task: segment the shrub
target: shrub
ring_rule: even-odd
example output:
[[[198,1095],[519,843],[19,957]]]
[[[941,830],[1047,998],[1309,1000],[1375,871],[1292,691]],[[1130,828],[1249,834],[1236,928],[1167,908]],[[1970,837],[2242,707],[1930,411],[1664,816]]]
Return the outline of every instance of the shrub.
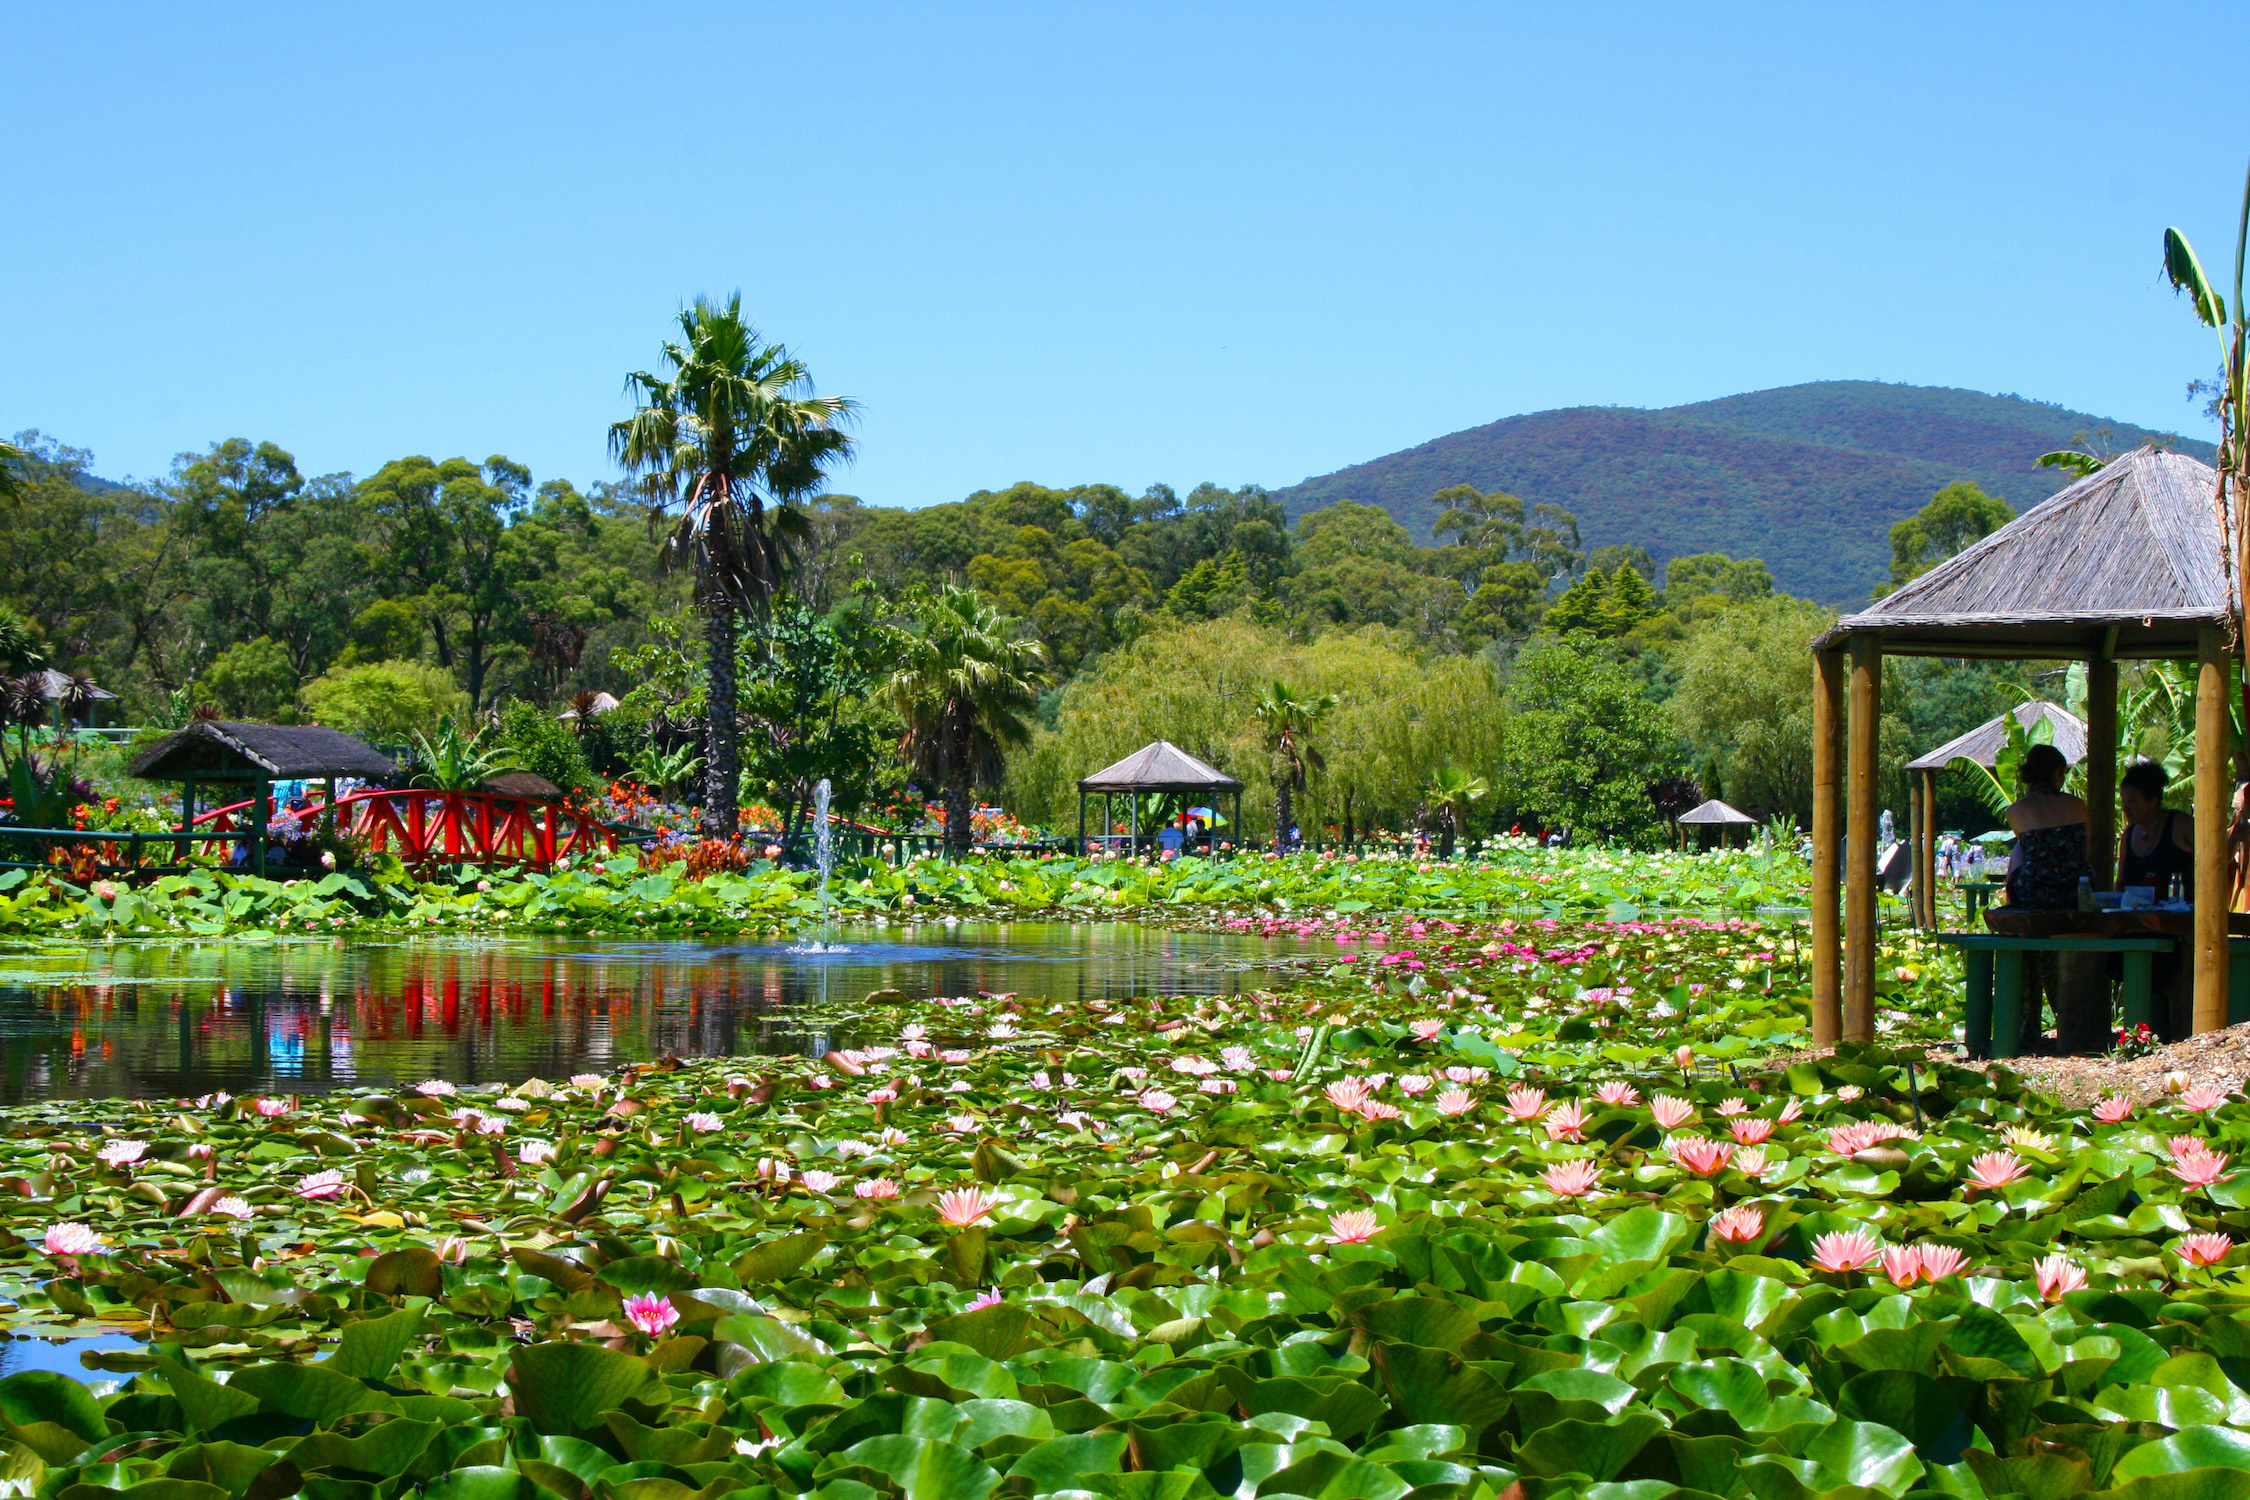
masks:
[[[408,661],[385,661],[335,669],[306,685],[303,696],[310,711],[323,723],[372,740],[401,744],[418,732],[429,732],[444,718],[467,719],[471,705],[446,670]]]
[[[520,702],[508,706],[499,723],[499,738],[523,768],[549,780],[566,793],[584,794],[597,789],[598,781],[579,737],[566,725],[532,704]]]

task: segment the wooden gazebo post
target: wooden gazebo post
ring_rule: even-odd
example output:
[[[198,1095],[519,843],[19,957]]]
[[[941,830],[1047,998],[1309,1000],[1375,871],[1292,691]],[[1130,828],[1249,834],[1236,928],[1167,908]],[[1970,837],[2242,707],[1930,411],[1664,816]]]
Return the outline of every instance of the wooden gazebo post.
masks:
[[[2194,802],[2195,849],[2193,1030],[2198,1034],[2227,1026],[2229,978],[2228,912],[2232,894],[2229,873],[2228,819],[2233,777],[2227,698],[2230,656],[2223,632],[2208,626],[2199,633]]]
[[[1876,955],[1879,942],[1877,856],[1882,651],[1880,640],[1870,632],[1851,638],[1847,723],[1847,813],[1842,1041],[1865,1041],[1873,1039]]]
[[[1816,651],[1813,713],[1812,901],[1810,918],[1812,949],[1812,1025],[1815,1046],[1832,1046],[1842,1036],[1841,933],[1838,908],[1841,823],[1842,736],[1844,716],[1845,660],[1842,650]]]
[[[2117,781],[2117,712],[2118,672],[2116,660],[2105,652],[2087,663],[2086,753],[2084,763],[2090,858],[2096,890],[2114,889],[2118,857],[2116,817]]]

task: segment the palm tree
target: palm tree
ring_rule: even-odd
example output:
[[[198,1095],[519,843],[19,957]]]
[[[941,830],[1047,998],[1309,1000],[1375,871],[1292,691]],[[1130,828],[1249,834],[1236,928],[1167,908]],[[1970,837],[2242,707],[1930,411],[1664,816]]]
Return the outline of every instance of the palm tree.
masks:
[[[908,640],[904,661],[889,678],[890,693],[908,729],[901,747],[917,775],[944,789],[946,843],[955,854],[965,853],[971,843],[972,787],[997,785],[1006,747],[1029,741],[1030,719],[1044,684],[1045,649],[1039,641],[1020,635],[1018,623],[971,589],[950,585],[924,601],[919,628]]]
[[[707,723],[702,826],[706,838],[732,838],[738,826],[739,775],[736,652],[742,620],[763,621],[775,595],[786,586],[812,530],[797,502],[821,489],[827,468],[851,455],[852,442],[840,427],[857,408],[848,399],[812,396],[808,370],[780,345],[768,344],[741,318],[739,292],[722,305],[701,297],[678,315],[682,341],[663,345],[664,375],[636,371],[626,379],[637,410],[609,430],[611,453],[652,500],[652,520],[678,502],[682,507],[662,553],[666,564],[694,566],[696,603],[705,613]]]
[[[1275,790],[1275,839],[1277,851],[1287,852],[1293,822],[1293,795],[1305,788],[1307,768],[1325,770],[1325,761],[1309,740],[1310,733],[1337,704],[1336,694],[1313,698],[1299,697],[1289,685],[1276,681],[1257,698],[1253,711],[1263,728],[1273,767]]]
[[[1458,837],[1472,805],[1489,794],[1490,787],[1484,778],[1447,763],[1432,772],[1427,789],[1427,802],[1437,816],[1440,832],[1439,859],[1451,859]]]

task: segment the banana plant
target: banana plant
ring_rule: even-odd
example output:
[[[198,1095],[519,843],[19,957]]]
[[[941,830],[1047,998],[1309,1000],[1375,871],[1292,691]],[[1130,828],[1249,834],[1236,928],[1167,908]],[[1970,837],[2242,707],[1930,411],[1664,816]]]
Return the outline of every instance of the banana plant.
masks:
[[[1974,793],[1996,817],[2004,817],[2017,796],[2020,768],[2024,757],[2034,745],[2052,743],[2052,723],[2043,716],[2027,730],[2012,711],[2003,717],[2006,740],[1995,756],[1995,766],[1989,769],[1967,756],[1956,756],[1948,763],[1947,770],[1960,770],[1969,776]]]
[[[487,742],[481,730],[464,734],[451,717],[441,721],[435,740],[417,730],[415,759],[419,768],[411,785],[438,790],[471,791],[493,776],[525,770],[513,761],[506,746]]]
[[[691,746],[680,746],[666,753],[651,745],[645,747],[632,758],[629,768],[634,777],[661,795],[669,795],[674,788],[693,779],[703,766],[705,757],[695,754]]]

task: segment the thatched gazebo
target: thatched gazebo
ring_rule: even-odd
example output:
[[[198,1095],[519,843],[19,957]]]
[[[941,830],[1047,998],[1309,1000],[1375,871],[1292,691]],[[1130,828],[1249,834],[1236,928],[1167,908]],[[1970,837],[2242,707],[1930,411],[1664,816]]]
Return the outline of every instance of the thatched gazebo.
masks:
[[[1680,815],[1675,821],[1679,826],[1717,827],[1722,844],[1726,836],[1725,830],[1732,827],[1753,827],[1757,825],[1757,819],[1714,797]]]
[[[2221,530],[2215,471],[2190,457],[2144,447],[2115,459],[1860,613],[1845,617],[1814,642],[1813,1012],[1816,1044],[1872,1039],[1878,938],[1876,850],[1882,657],[1887,654],[1967,658],[2079,660],[2089,667],[2085,769],[2093,862],[2105,885],[2114,869],[2118,660],[2190,658],[2199,663],[2194,802],[2196,861],[2192,949],[2194,1031],[2219,1030],[2227,1016],[2229,720],[2226,698],[2239,596],[2227,565],[2235,544],[2232,524]]]
[[[1913,873],[1916,924],[1932,929],[1937,925],[1935,878],[1935,778],[1957,759],[1967,759],[1992,771],[2009,740],[2007,725],[2011,717],[2027,734],[2042,722],[2048,726],[2049,742],[2075,765],[2084,760],[2089,750],[2086,724],[2057,704],[2033,699],[1958,736],[1904,765],[1911,778]]]
[[[177,780],[183,782],[181,833],[193,832],[198,785],[216,784],[236,787],[248,804],[250,865],[256,873],[265,874],[268,823],[273,781],[322,780],[327,784],[326,819],[333,828],[336,777],[354,777],[389,783],[398,777],[397,764],[358,739],[335,729],[308,725],[288,726],[196,719],[148,747],[130,766],[130,775],[144,780]]]
[[[1185,797],[1206,797],[1215,799],[1231,793],[1234,803],[1234,827],[1240,829],[1240,802],[1244,784],[1173,744],[1160,739],[1080,781],[1079,853],[1087,850],[1088,797],[1099,795],[1105,799],[1102,838],[1106,845],[1114,825],[1114,797],[1122,793],[1131,797],[1129,823],[1132,846],[1137,851],[1140,839],[1139,808],[1142,795],[1176,794]],[[1216,817],[1204,833],[1207,852],[1216,843]]]

